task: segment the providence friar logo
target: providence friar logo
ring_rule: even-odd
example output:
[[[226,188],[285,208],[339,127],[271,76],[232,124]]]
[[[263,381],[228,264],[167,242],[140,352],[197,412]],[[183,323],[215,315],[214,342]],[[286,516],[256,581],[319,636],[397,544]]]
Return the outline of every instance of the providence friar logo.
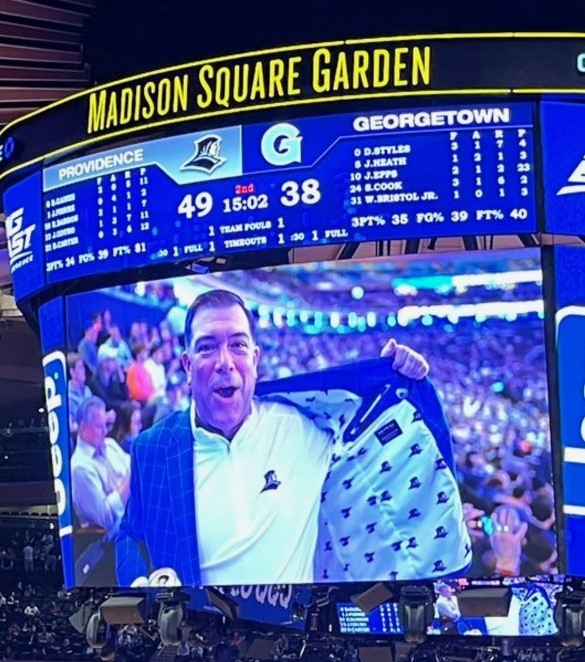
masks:
[[[260,493],[270,490],[276,490],[282,482],[278,480],[275,470],[268,470],[264,475],[265,484]]]
[[[220,155],[221,144],[222,138],[214,134],[208,134],[194,141],[195,150],[195,154],[181,166],[181,170],[198,170],[209,174],[224,164],[228,160]]]

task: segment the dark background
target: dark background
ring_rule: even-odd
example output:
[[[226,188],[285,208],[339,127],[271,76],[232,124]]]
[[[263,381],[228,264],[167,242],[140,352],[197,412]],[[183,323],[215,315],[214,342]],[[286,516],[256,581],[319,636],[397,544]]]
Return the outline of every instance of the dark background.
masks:
[[[228,0],[203,1],[199,0],[97,0],[95,8],[85,26],[84,41],[84,59],[90,64],[92,81],[103,82],[127,75],[202,58],[250,50],[330,39],[433,33],[511,31],[585,31],[585,3],[496,0],[457,2],[374,0],[295,0],[255,0],[251,2]]]

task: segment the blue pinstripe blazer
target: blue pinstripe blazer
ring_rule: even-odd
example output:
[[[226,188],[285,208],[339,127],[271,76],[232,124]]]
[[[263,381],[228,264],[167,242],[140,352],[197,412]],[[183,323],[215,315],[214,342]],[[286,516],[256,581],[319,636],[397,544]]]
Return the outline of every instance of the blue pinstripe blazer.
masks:
[[[183,585],[200,585],[200,578],[194,496],[194,477],[193,444],[189,410],[170,415],[135,439],[131,447],[131,493],[116,541],[116,567],[119,586],[128,586],[139,576],[148,576],[153,570],[163,567],[171,567],[176,571]]]

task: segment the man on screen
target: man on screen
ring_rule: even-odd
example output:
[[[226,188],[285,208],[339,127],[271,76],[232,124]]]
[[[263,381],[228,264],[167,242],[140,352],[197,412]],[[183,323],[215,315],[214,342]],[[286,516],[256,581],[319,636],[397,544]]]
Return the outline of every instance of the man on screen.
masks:
[[[199,296],[189,310],[186,323],[183,362],[191,386],[192,400],[190,411],[173,414],[136,438],[132,447],[131,494],[116,544],[118,582],[126,586],[164,566],[174,569],[180,582],[187,585],[281,583],[311,583],[314,579],[314,566],[323,488],[343,432],[365,401],[340,388],[323,391],[332,398],[331,407],[342,407],[341,424],[327,423],[327,412],[309,409],[279,396],[261,398],[255,397],[259,356],[253,317],[238,296],[218,289]],[[429,369],[425,359],[409,348],[391,341],[382,353],[394,359],[393,367],[410,379],[423,379]]]
[[[80,405],[77,414],[78,431],[76,447],[71,459],[71,473],[73,505],[81,526],[97,526],[105,529],[107,533],[113,536],[117,531],[128,498],[130,481],[130,459],[115,440],[107,437],[107,416],[105,402],[96,396],[91,396]]]
[[[438,594],[435,604],[436,612],[441,622],[442,627],[446,631],[455,626],[461,617],[461,614],[455,589],[445,582],[441,581],[436,583],[435,587]]]

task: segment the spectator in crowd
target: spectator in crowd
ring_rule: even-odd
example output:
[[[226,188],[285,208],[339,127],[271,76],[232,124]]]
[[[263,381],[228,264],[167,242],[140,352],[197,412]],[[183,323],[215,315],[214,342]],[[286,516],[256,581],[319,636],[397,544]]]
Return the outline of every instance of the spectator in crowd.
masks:
[[[185,641],[178,646],[176,653],[176,656],[180,658],[186,658],[190,657],[190,648],[187,642]]]
[[[131,444],[142,430],[142,411],[140,405],[134,401],[127,401],[122,404],[118,412],[116,423],[112,431],[112,436],[120,445],[125,452],[129,453]]]
[[[150,376],[154,390],[154,397],[164,397],[166,386],[166,374],[163,362],[163,346],[159,339],[151,347],[150,359],[149,357],[144,364],[144,366]]]
[[[109,331],[109,336],[103,346],[112,351],[112,354],[116,359],[118,363],[124,371],[127,371],[133,360],[133,356],[128,345],[122,336],[119,326],[115,324],[111,324]]]
[[[69,375],[68,388],[68,401],[70,421],[76,430],[76,420],[78,408],[84,400],[88,399],[92,394],[86,383],[86,369],[81,356],[77,353],[70,352],[67,356],[67,362]]]
[[[111,338],[111,333],[113,324],[111,311],[107,309],[97,314],[101,325],[100,332],[97,343],[98,347],[105,343],[110,336]]]
[[[521,566],[521,573],[526,576],[547,575],[553,575],[558,573],[557,562],[558,564],[558,554],[555,543],[554,537],[547,537],[542,531],[536,531],[531,529],[527,537],[526,556]]]
[[[149,330],[149,338],[148,342],[152,352],[156,345],[160,345],[162,341],[161,340],[160,333],[158,327],[154,326]]]
[[[142,344],[137,344],[133,349],[135,360],[130,366],[127,373],[127,385],[130,398],[140,403],[145,404],[154,396],[155,392],[151,376],[145,365],[149,355],[149,352],[146,345]]]
[[[123,371],[116,358],[116,350],[103,345],[99,348],[98,355],[98,364],[97,371],[90,382],[90,387],[93,393],[104,401],[108,410],[113,410],[118,411],[122,404],[129,399],[128,389],[126,383],[126,378]]]
[[[72,656],[74,651],[69,638],[65,638],[63,641],[62,645],[62,649],[65,656]]]
[[[550,532],[555,523],[555,514],[552,499],[549,495],[537,491],[531,504],[531,515],[530,522],[531,526],[542,531]]]
[[[133,348],[139,344],[148,345],[148,332],[144,333],[144,330],[142,324],[138,322],[132,322],[130,327],[129,340],[129,346]],[[133,352],[134,356],[136,354]]]
[[[438,615],[442,623],[449,626],[455,625],[460,618],[461,614],[455,590],[445,582],[441,581],[436,583],[436,590],[438,594],[435,604]]]
[[[117,531],[129,494],[130,470],[130,459],[115,440],[107,437],[105,402],[93,395],[81,405],[78,411],[78,432],[77,445],[71,459],[71,474],[73,505],[81,526],[96,525],[105,529],[113,535]]]
[[[163,319],[159,324],[159,329],[160,337],[162,342],[173,342],[174,338],[176,337],[173,333],[170,325],[166,319]]]
[[[92,319],[92,321],[85,330],[84,336],[80,341],[77,348],[77,352],[81,357],[83,362],[92,375],[96,373],[98,361],[98,351],[97,342],[100,330],[101,330],[101,322]]]
[[[475,451],[470,451],[466,453],[464,462],[460,466],[460,471],[463,476],[465,476],[467,487],[471,490],[476,490],[481,483],[490,473],[490,468],[483,455]]]
[[[180,354],[177,356],[175,352],[175,348],[172,341],[162,341],[161,352],[162,359],[167,381],[171,377],[178,373],[183,373],[183,369],[181,363]]]
[[[180,379],[176,374],[168,379],[165,397],[158,401],[154,418],[155,423],[161,420],[170,414],[177,411],[182,411],[188,407],[188,400],[183,397],[183,384],[184,380]]]
[[[29,543],[23,548],[23,556],[24,568],[25,572],[34,572],[34,550],[29,541]]]
[[[26,616],[32,619],[40,614],[38,607],[33,603],[31,603],[25,607],[24,614]]]
[[[180,305],[177,299],[173,297],[172,303],[167,313],[165,320],[174,336],[181,337],[184,333],[186,320],[187,318],[187,308]]]
[[[36,595],[36,590],[33,585],[29,583],[24,590],[23,595],[24,599],[29,599]],[[27,530],[27,541],[34,545],[35,552],[39,551],[38,536],[30,535]]]
[[[16,555],[14,549],[8,548],[3,556],[2,561],[2,565],[0,566],[2,570],[11,570],[15,567]]]
[[[50,572],[55,572],[57,563],[57,556],[55,552],[54,545],[47,551],[44,566],[44,570]]]

